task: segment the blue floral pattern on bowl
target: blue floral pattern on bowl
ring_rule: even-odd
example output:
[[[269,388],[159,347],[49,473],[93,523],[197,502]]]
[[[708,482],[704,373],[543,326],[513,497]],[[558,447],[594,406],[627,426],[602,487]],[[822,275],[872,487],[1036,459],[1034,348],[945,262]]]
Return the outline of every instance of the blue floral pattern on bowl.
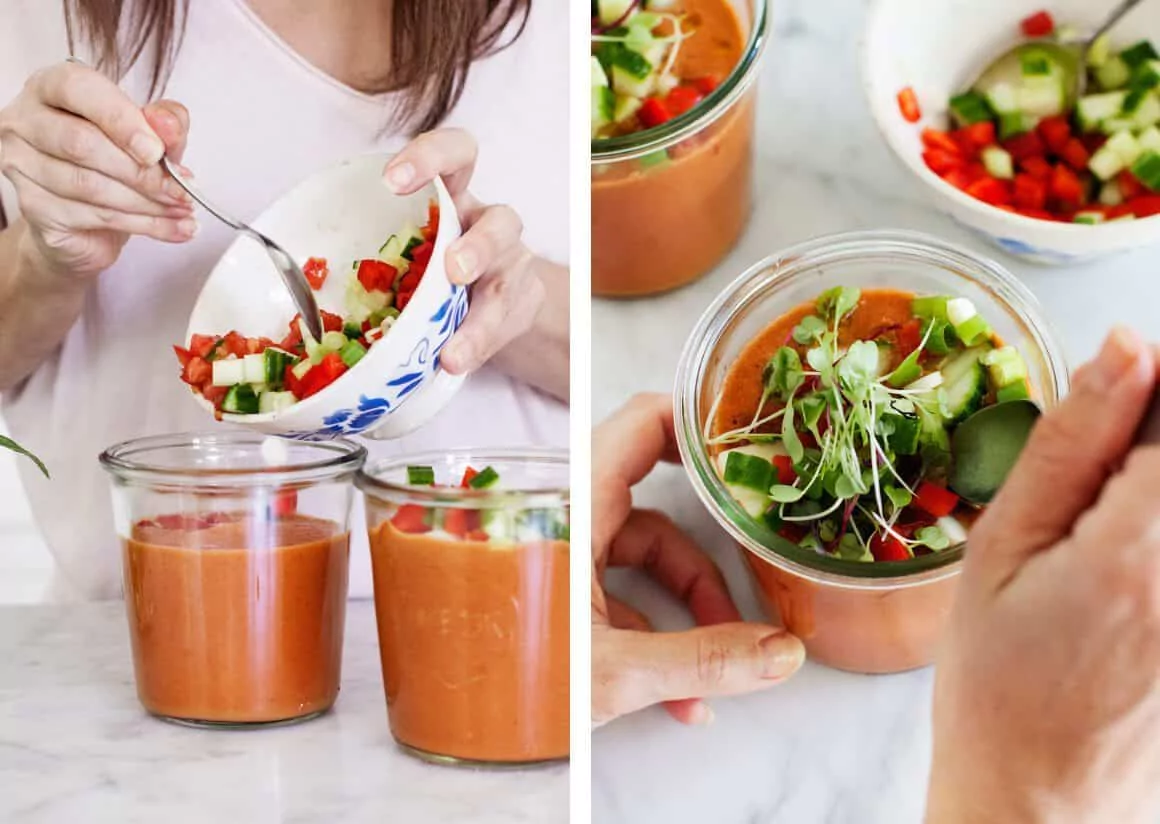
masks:
[[[406,360],[396,366],[378,395],[361,394],[357,408],[339,409],[327,415],[321,430],[289,433],[286,437],[306,441],[318,441],[360,434],[374,427],[383,417],[399,408],[420,387],[438,371],[440,351],[464,322],[468,309],[468,295],[465,286],[453,286],[450,294],[430,318],[428,331],[412,349]]]

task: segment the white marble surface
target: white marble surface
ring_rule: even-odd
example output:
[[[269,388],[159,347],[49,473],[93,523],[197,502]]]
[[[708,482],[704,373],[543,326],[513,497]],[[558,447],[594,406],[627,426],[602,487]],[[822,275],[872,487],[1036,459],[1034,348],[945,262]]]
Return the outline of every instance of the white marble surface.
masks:
[[[629,302],[597,301],[593,313],[593,419],[600,420],[638,390],[671,391],[676,362],[688,331],[712,297],[749,264],[787,245],[824,233],[867,228],[906,228],[929,232],[991,254],[1021,276],[1042,302],[1074,363],[1092,355],[1111,324],[1125,321],[1160,341],[1160,249],[1153,247],[1085,268],[1054,270],[1025,266],[980,242],[931,209],[920,186],[892,156],[874,128],[861,93],[857,49],[865,6],[864,0],[774,0],[775,36],[761,77],[756,208],[748,234],[715,272],[691,287],[657,299]],[[657,709],[617,722],[596,733],[593,744],[593,821],[597,824],[821,824],[915,824],[920,821],[929,753],[930,670],[885,677],[854,676],[809,665],[793,681],[762,695],[715,701],[716,722],[707,729],[682,728]],[[721,563],[747,617],[760,617],[730,543],[701,507],[679,467],[657,471],[639,488],[638,503],[668,510]],[[688,620],[665,593],[631,576],[616,581],[617,588],[667,629],[687,625]]]
[[[387,727],[372,604],[354,600],[349,607],[342,690],[334,711],[317,720],[286,728],[236,732],[193,730],[148,717],[136,700],[125,616],[120,602],[77,606],[11,606],[0,608],[0,790],[0,820],[9,824],[156,824],[314,824],[384,822],[404,824],[555,824],[568,821],[568,766],[521,771],[477,771],[426,765],[401,753],[394,745]]]

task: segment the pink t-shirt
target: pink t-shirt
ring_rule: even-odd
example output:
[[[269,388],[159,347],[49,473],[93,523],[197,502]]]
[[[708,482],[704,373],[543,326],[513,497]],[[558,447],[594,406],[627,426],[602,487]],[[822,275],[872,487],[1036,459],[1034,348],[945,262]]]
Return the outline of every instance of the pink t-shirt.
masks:
[[[39,453],[54,470],[51,483],[20,467],[36,521],[58,564],[50,595],[56,599],[116,597],[120,594],[119,550],[113,533],[108,481],[95,458],[106,446],[127,438],[214,427],[178,379],[170,344],[181,341],[202,282],[233,236],[227,228],[202,213],[202,232],[191,243],[173,246],[135,237],[87,296],[81,316],[60,347],[20,389],[3,396],[3,414],[14,437]],[[384,131],[395,103],[394,95],[368,96],[344,86],[300,58],[240,0],[196,0],[191,6],[184,41],[164,96],[182,102],[191,111],[191,136],[185,160],[206,192],[243,219],[251,218],[307,174],[356,154],[401,149],[406,136]],[[481,200],[511,204],[525,220],[527,243],[539,254],[562,263],[568,261],[567,110],[567,19],[557,6],[536,2],[527,31],[510,49],[474,65],[462,100],[446,123],[471,130],[480,144],[480,159],[472,189]],[[420,432],[393,442],[367,442],[373,456],[453,447],[567,445],[567,407],[487,367],[470,378],[450,407]],[[31,72],[64,59],[68,54],[60,4],[43,0],[0,0],[0,105],[14,98]],[[371,588],[360,501],[356,503],[352,555],[352,595],[366,595]],[[122,85],[136,100],[145,101],[145,71],[132,71]],[[0,177],[0,200],[9,219],[20,213],[12,188]]]

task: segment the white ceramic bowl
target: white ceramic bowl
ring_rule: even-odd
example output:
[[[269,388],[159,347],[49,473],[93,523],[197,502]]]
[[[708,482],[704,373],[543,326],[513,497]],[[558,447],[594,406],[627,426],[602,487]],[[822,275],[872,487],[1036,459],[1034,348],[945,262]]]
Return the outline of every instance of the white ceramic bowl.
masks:
[[[922,159],[920,131],[926,125],[945,129],[949,97],[968,83],[1000,52],[1019,41],[1019,22],[1028,15],[1047,8],[1059,24],[1075,25],[1082,31],[1092,31],[1119,0],[872,0],[862,43],[863,83],[874,119],[891,148],[926,185],[935,204],[953,218],[1011,254],[1033,262],[1048,264],[1078,263],[1160,241],[1160,219],[1154,218],[1089,226],[1037,220],[990,207],[950,185],[928,169]],[[1126,45],[1146,37],[1160,44],[1160,3],[1142,3],[1113,30],[1113,42]],[[909,85],[915,90],[924,116],[918,124],[907,123],[898,112],[897,92]]]
[[[301,263],[311,256],[326,257],[332,272],[316,297],[321,309],[344,315],[343,295],[352,260],[375,256],[385,239],[408,221],[420,226],[426,224],[428,203],[435,197],[440,205],[440,224],[430,264],[412,299],[388,334],[355,366],[329,387],[281,412],[256,415],[224,415],[222,419],[273,434],[307,440],[318,440],[372,432],[375,438],[399,437],[425,424],[448,403],[463,382],[438,368],[438,353],[465,318],[469,306],[466,288],[449,283],[444,265],[447,248],[461,233],[453,201],[440,179],[414,195],[399,198],[383,183],[382,172],[390,156],[376,153],[351,159],[310,176],[267,209],[252,225],[280,244]],[[247,336],[283,339],[296,312],[288,292],[263,249],[249,238],[240,237],[232,243],[211,273],[191,314],[186,340],[193,334],[222,334],[235,329]],[[212,414],[212,405],[198,395],[193,396]]]

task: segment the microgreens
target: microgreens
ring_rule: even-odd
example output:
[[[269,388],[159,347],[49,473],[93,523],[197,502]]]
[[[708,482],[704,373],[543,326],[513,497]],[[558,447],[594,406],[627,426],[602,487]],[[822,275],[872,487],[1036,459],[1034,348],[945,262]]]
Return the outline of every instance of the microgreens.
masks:
[[[50,477],[49,471],[41,459],[31,452],[13,440],[4,436],[0,435],[0,448],[4,448],[29,459],[33,462],[46,478]]]

